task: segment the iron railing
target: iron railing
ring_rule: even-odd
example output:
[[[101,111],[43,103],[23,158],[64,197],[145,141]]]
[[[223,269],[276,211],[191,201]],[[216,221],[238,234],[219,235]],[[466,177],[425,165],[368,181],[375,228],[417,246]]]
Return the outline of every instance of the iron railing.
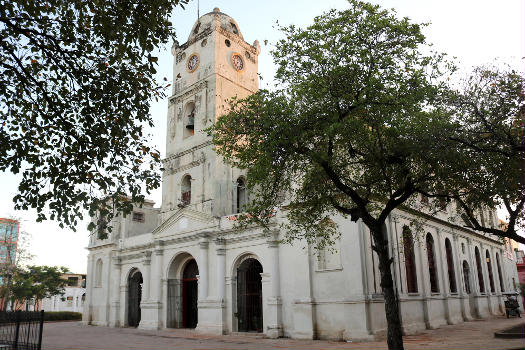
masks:
[[[44,311],[37,312],[25,311],[0,311],[0,350],[41,350],[44,315]]]

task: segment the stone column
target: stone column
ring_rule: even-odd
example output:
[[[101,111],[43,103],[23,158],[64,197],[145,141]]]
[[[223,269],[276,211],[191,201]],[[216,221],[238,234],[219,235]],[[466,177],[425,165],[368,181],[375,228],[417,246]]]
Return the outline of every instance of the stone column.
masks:
[[[460,259],[459,250],[458,237],[457,233],[453,232],[453,243],[452,241],[454,264],[454,268],[456,277],[456,281],[458,292],[460,298],[460,302],[462,317],[464,321],[468,321],[472,320],[470,313],[470,306],[468,300],[468,296],[465,291],[464,280],[462,270],[462,260]]]
[[[207,299],[208,295],[208,250],[209,242],[206,237],[199,242],[200,252],[200,261],[198,265],[199,271],[199,279],[198,281],[199,285],[198,287],[199,301],[203,301]]]
[[[94,277],[94,272],[93,265],[94,261],[93,257],[89,254],[87,261],[87,268],[86,291],[86,299],[84,305],[83,313],[82,318],[82,322],[85,326],[91,324],[92,318],[92,311],[93,313],[92,302],[93,286],[95,275]]]
[[[494,280],[495,288],[497,295],[497,300],[498,310],[499,314],[503,314],[505,309],[504,308],[504,302],[502,296],[502,292],[501,288],[500,281],[502,277],[499,270],[498,269],[498,265],[497,261],[496,250],[492,245],[490,249],[491,251],[491,255]],[[501,265],[501,255],[500,257],[500,267]],[[497,276],[498,278],[495,277]]]
[[[491,294],[492,294],[489,275],[488,266],[489,262],[486,261],[486,255],[485,246],[481,241],[480,243],[480,254],[483,276],[484,274],[484,279],[486,295],[487,304],[488,312],[489,314],[493,314],[491,298]]]
[[[143,261],[144,271],[142,271],[143,282],[141,304],[144,302],[149,301],[150,297],[151,274],[151,251],[146,251],[145,253],[144,251],[144,256]]]
[[[110,313],[109,326],[114,327],[120,326],[119,316],[120,300],[120,289],[121,267],[121,261],[119,256],[113,256],[111,260],[112,264],[112,269],[111,274],[112,282],[110,290],[111,303],[110,308]]]
[[[216,246],[217,260],[217,298],[219,302],[224,303],[225,301],[225,293],[226,287],[225,280],[226,258],[226,252],[224,240],[218,238],[215,242]]]
[[[123,303],[123,307],[120,308],[120,325],[124,327],[129,325],[128,324],[128,315],[127,313],[128,311],[126,306],[128,294],[128,290],[127,281],[125,281],[124,284],[119,286],[120,295],[120,299]]]
[[[480,295],[479,283],[478,278],[478,270],[476,262],[474,248],[472,240],[469,236],[467,239],[467,244],[469,260],[469,264],[471,281],[471,292],[472,296],[470,298],[470,303],[471,311],[475,318],[481,318],[479,301]]]
[[[199,243],[200,251],[200,259],[198,263],[199,272],[198,281],[198,322],[196,331],[201,333],[216,334],[223,334],[224,327],[223,314],[223,305],[222,300],[209,297],[208,282],[209,284],[209,233],[202,235]],[[217,280],[219,290],[221,284],[224,284],[224,276],[221,281]],[[217,255],[217,264],[222,265],[219,262],[221,257]],[[217,273],[221,267],[217,265]]]
[[[216,251],[216,263],[217,267],[216,271],[217,291],[217,300],[215,305],[216,315],[212,318],[214,318],[218,328],[217,333],[223,334],[227,331],[226,318],[226,256],[225,241],[222,239],[215,239]]]
[[[423,315],[424,322],[427,329],[431,329],[429,310],[429,304],[431,296],[430,287],[429,274],[428,261],[426,249],[426,232],[423,237],[419,240],[418,245],[418,249],[420,264],[419,263],[421,273],[418,276],[418,280],[421,280],[422,291],[421,292],[422,297]]]
[[[280,273],[278,232],[273,232],[271,238],[267,241],[270,252],[270,256],[272,264],[271,269],[271,296],[267,299],[268,309],[268,318],[266,335],[270,338],[277,338],[283,336],[282,323],[282,306],[280,284]]]
[[[440,229],[436,227],[436,236],[438,244],[436,244],[437,248],[435,252],[437,261],[439,259],[440,263],[438,267],[441,277],[440,289],[441,293],[444,298],[444,305],[445,317],[446,323],[450,325],[455,323],[452,318],[450,307],[450,300],[451,296],[450,287],[450,278],[448,270],[448,261],[446,256],[445,239],[441,233]]]
[[[151,270],[145,264],[147,272],[150,277],[148,278],[149,284],[149,297],[145,301],[141,302],[141,329],[158,329],[162,327],[162,320],[161,315],[162,303],[161,299],[162,293],[162,285],[161,285],[163,261],[163,254],[164,250],[163,245],[163,241],[155,241],[155,245],[152,256]]]
[[[151,285],[151,300],[158,303],[161,303],[162,289],[161,281],[162,279],[163,257],[164,249],[163,245],[163,241],[156,241],[154,251],[154,258],[153,279]]]
[[[143,280],[142,289],[142,296],[140,304],[141,312],[141,319],[138,328],[141,329],[150,329],[155,328],[152,324],[152,319],[150,311],[150,296],[151,274],[151,251],[145,251],[143,259],[143,271],[141,271]]]

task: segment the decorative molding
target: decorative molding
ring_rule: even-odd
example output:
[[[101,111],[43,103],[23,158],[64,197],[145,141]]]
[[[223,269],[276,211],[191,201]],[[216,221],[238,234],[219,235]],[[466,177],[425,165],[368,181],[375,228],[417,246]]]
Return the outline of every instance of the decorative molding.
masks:
[[[160,240],[156,240],[155,242],[154,240],[154,250],[157,255],[161,255],[164,249],[164,241]],[[159,252],[160,252],[160,254],[156,253]]]
[[[461,231],[480,240],[483,240],[501,245],[502,243],[494,239],[480,234],[463,227],[446,221],[429,215],[413,209],[408,210],[404,209],[398,209],[402,212],[395,214],[399,217],[403,218],[407,220],[412,220],[413,216],[417,216],[422,217],[425,219],[424,225],[428,227],[437,228],[439,224],[444,225],[448,229]],[[459,234],[460,238],[464,238],[469,239],[466,234]]]
[[[207,89],[208,85],[207,80],[204,80],[199,83],[191,85],[184,90],[183,90],[177,95],[175,95],[169,98],[169,105],[178,104],[178,103],[183,101],[196,94],[202,90]],[[186,92],[181,92],[184,91]]]
[[[111,258],[112,264],[116,266],[120,266],[122,262],[121,261],[120,257],[118,256],[114,256]]]
[[[153,235],[157,235],[161,232],[165,231],[175,224],[180,218],[185,217],[213,226],[215,226],[214,221],[212,216],[202,212],[196,211],[192,209],[185,207],[178,210],[160,225],[153,230]],[[164,240],[166,244],[170,240]],[[199,228],[200,231],[203,228]]]
[[[143,258],[143,264],[145,265],[149,265],[151,262],[151,258],[152,252],[149,250],[142,252]]]
[[[183,166],[176,168],[169,168],[168,174],[174,174],[187,171],[188,170],[192,168],[196,167],[205,162],[205,158],[203,157],[195,161],[193,161]]]
[[[210,27],[197,34],[196,36],[189,40],[185,43],[177,47],[176,50],[180,52],[176,52],[176,61],[177,65],[182,59],[182,55],[187,48],[196,42],[207,37],[208,36],[212,33],[212,28]]]
[[[272,230],[269,235],[267,242],[269,248],[276,248],[278,247],[280,242],[279,239],[279,231],[277,230]]]
[[[282,305],[282,299],[279,297],[268,297],[267,300],[267,304],[270,305]]]
[[[217,32],[226,37],[231,41],[232,41],[238,44],[251,53],[250,54],[251,58],[249,60],[253,63],[255,63],[255,59],[252,57],[256,57],[258,55],[257,50],[257,48],[248,43],[238,36],[228,31],[221,27],[217,27]]]
[[[112,242],[110,243],[105,243],[92,246],[88,246],[86,249],[89,251],[101,250],[110,247],[116,247],[116,243]]]
[[[162,159],[162,164],[165,169],[163,175],[164,176],[167,174],[172,174],[182,172],[197,166],[204,163],[206,160],[205,154],[201,151],[200,157],[187,164],[175,168],[177,160],[185,155],[193,153],[205,147],[213,145],[213,142],[210,140],[191,148],[187,150],[170,156],[163,160]]]

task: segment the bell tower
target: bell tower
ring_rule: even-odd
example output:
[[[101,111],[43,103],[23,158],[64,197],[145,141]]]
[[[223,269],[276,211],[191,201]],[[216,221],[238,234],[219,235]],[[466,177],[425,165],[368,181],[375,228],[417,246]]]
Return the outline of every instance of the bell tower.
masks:
[[[180,208],[187,208],[215,216],[220,216],[235,213],[238,209],[237,187],[242,176],[239,170],[230,167],[214,152],[211,139],[204,131],[229,109],[228,101],[234,97],[243,98],[258,91],[258,58],[260,47],[257,40],[251,45],[244,40],[237,23],[234,19],[215,8],[212,12],[203,15],[195,23],[186,42],[180,46],[176,40],[172,48],[174,58],[173,71],[173,88],[168,107],[166,145],[166,157],[163,161],[163,178],[161,218],[163,222]]]

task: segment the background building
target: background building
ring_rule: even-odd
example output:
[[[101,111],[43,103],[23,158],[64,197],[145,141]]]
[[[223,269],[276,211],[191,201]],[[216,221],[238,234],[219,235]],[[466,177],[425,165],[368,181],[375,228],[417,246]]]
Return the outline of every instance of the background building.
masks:
[[[0,264],[12,264],[16,262],[16,257],[17,245],[19,230],[20,223],[16,220],[5,218],[0,218]]]
[[[20,225],[19,221],[7,218],[0,218],[0,289],[7,288],[8,281],[16,262],[18,239]],[[5,301],[3,297],[0,300],[0,309],[3,310],[9,305],[5,305]]]
[[[82,274],[67,273],[62,275],[63,278],[68,280],[68,286],[65,288],[64,295],[57,295],[50,298],[46,298],[42,300],[40,309],[46,311],[69,311],[83,313],[84,305],[86,298],[86,275]]]

